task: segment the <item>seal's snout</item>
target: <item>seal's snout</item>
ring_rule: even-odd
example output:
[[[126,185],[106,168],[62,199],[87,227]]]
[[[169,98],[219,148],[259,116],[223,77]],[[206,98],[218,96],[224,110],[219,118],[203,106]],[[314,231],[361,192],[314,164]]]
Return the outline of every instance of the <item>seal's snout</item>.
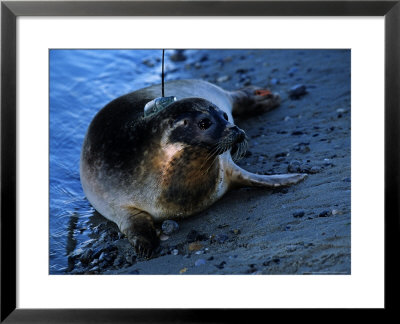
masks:
[[[235,125],[231,124],[232,125],[228,125],[227,128],[228,133],[232,136],[234,144],[243,142],[246,138],[246,135],[244,131]]]

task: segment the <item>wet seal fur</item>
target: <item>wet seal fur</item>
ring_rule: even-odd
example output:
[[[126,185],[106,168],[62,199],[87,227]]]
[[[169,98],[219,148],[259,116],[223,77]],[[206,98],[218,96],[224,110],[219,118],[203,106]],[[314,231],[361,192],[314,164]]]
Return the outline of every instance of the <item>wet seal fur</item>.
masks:
[[[230,189],[245,186],[272,187],[288,186],[297,183],[305,178],[305,174],[260,175],[247,172],[235,164],[234,160],[246,152],[246,137],[244,131],[233,124],[233,115],[258,113],[270,110],[279,105],[279,96],[275,94],[261,96],[252,88],[230,92],[205,81],[195,80],[179,80],[165,83],[166,93],[175,95],[178,100],[156,114],[144,116],[143,111],[145,104],[159,96],[161,86],[153,86],[136,91],[115,99],[98,112],[91,123],[86,134],[81,152],[80,173],[82,186],[87,198],[96,210],[108,219],[115,222],[121,231],[125,234],[140,256],[150,257],[158,245],[159,240],[153,222],[180,217],[186,217],[204,210],[220,198]]]

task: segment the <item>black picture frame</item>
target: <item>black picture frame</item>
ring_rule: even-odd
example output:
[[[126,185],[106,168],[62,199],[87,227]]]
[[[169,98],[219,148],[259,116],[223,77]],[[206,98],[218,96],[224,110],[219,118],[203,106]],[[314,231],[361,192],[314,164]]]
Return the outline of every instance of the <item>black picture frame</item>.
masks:
[[[16,162],[16,20],[18,16],[384,16],[385,22],[385,310],[395,309],[396,288],[399,280],[396,268],[391,264],[398,254],[395,249],[398,242],[400,224],[399,165],[400,148],[399,139],[400,113],[400,1],[291,1],[122,1],[1,1],[1,322],[10,323],[100,323],[157,322],[229,322],[239,317],[237,313],[262,312],[263,310],[218,310],[158,309],[95,309],[16,309],[16,276]]]

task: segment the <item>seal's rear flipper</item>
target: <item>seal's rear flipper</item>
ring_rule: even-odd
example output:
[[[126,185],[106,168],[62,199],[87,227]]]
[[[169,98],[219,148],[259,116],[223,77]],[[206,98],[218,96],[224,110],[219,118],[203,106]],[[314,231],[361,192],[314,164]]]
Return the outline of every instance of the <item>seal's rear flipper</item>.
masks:
[[[121,217],[119,222],[117,222],[120,229],[122,233],[126,235],[129,241],[133,246],[136,252],[136,254],[140,257],[150,258],[158,246],[159,244],[159,239],[157,235],[151,215],[145,212],[132,207],[128,207],[129,213],[126,217]]]
[[[231,187],[261,187],[274,188],[293,185],[303,180],[307,177],[307,174],[290,174],[268,175],[260,175],[252,173],[240,168],[236,164],[229,170],[227,170],[227,173],[230,177]]]
[[[254,86],[250,86],[240,90],[236,91],[229,92],[229,93],[233,100],[232,107],[233,107],[232,114],[237,116],[242,115],[252,115],[261,113],[266,112],[275,108],[280,105],[280,97],[278,93],[273,93],[267,89],[262,89]]]

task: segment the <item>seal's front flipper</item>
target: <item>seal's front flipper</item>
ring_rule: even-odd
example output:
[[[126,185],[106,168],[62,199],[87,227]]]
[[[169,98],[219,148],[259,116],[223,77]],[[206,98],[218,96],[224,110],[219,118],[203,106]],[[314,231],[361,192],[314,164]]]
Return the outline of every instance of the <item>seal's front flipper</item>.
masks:
[[[233,100],[232,108],[233,106],[232,114],[237,116],[240,115],[252,115],[261,113],[266,112],[275,108],[280,105],[280,97],[278,93],[273,93],[267,89],[262,89],[254,86],[250,86],[240,90],[229,92]]]
[[[138,256],[141,257],[150,258],[155,250],[159,244],[159,239],[156,232],[153,221],[152,217],[147,213],[134,208],[129,208],[129,214],[125,217],[121,218],[118,225],[122,233],[124,233],[134,248]]]
[[[268,175],[260,175],[252,173],[240,168],[236,164],[229,170],[228,168],[227,172],[230,177],[232,187],[265,187],[274,188],[293,185],[303,180],[307,177],[307,174],[290,174]]]

